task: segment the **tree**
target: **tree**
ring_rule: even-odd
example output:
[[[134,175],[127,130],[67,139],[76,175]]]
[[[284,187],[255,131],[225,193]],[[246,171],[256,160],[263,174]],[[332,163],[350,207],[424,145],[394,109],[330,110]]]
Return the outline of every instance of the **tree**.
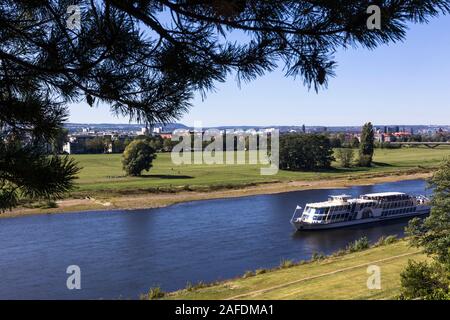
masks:
[[[432,207],[430,216],[423,220],[416,218],[410,221],[406,231],[410,238],[411,245],[420,248],[435,261],[431,265],[412,265],[403,272],[402,290],[408,293],[414,292],[414,294],[407,294],[405,298],[414,298],[425,295],[429,297],[450,299],[450,200],[450,158],[447,158],[433,175],[430,181],[430,185],[434,190],[434,194],[431,203]],[[431,277],[433,280],[433,287],[425,285],[430,282]]]
[[[123,163],[123,168],[127,175],[136,176],[140,176],[143,170],[149,171],[152,166],[152,161],[156,158],[156,154],[155,149],[152,148],[149,141],[140,139],[132,142],[127,146],[123,154],[122,165]]]
[[[333,148],[341,148],[343,143],[340,136],[338,135],[331,135],[329,139],[330,139],[330,143],[332,147]]]
[[[191,106],[190,102],[195,92],[204,94],[214,88],[215,83],[224,81],[230,73],[235,72],[238,80],[248,81],[274,69],[278,63],[282,63],[287,76],[300,77],[306,86],[318,89],[326,86],[336,64],[332,57],[336,49],[359,45],[368,48],[404,39],[408,22],[425,22],[431,17],[450,12],[448,0],[398,1],[381,0],[377,2],[381,10],[382,28],[370,30],[366,27],[368,2],[362,1],[346,1],[345,5],[337,1],[247,1],[243,0],[221,1],[168,0],[142,1],[103,0],[96,1],[78,0],[74,9],[70,0],[48,0],[38,1],[4,0],[0,6],[0,140],[7,150],[17,150],[7,156],[22,156],[42,167],[36,168],[52,173],[42,160],[43,152],[34,147],[36,141],[50,142],[66,119],[68,103],[86,101],[89,106],[108,105],[114,113],[124,115],[135,121],[151,124],[157,122],[165,123],[177,119]],[[3,180],[0,197],[6,197],[10,192],[10,184],[20,181],[21,188],[36,188],[17,175],[17,166],[23,159],[12,159],[7,163],[3,153],[0,160],[4,165],[0,171]],[[52,186],[69,186],[74,168],[68,161],[53,160],[53,165],[61,165]],[[238,42],[230,34],[246,33]],[[53,191],[58,195],[66,187]],[[77,7],[80,13],[78,22]]]
[[[351,147],[354,148],[359,148],[360,144],[360,142],[358,138],[357,137],[353,137],[351,141]]]
[[[336,158],[340,161],[340,165],[345,168],[347,168],[351,167],[354,158],[354,154],[353,149],[347,148],[338,148],[336,152]]]
[[[174,146],[180,142],[176,141],[173,141],[170,139],[167,138],[163,139],[163,151],[167,152],[171,152]]]
[[[450,158],[447,158],[433,175],[429,182],[434,191],[431,204],[432,208],[430,216],[424,220],[414,219],[410,222],[407,231],[411,238],[411,242],[413,245],[424,249],[424,252],[435,257],[437,261],[447,266],[450,272],[450,182]]]
[[[428,263],[425,261],[416,262],[412,260],[409,260],[407,266],[400,274],[401,284],[401,289],[400,298],[405,300],[416,299],[424,299],[429,300],[446,299],[450,298],[448,291],[450,283],[445,271],[439,264],[433,263]]]
[[[86,140],[85,143],[85,151],[88,153],[93,153],[95,154],[104,153],[106,148],[106,144],[108,143],[104,137],[103,137],[98,136],[91,139]]]
[[[68,130],[65,128],[61,128],[53,140],[52,146],[55,153],[62,153],[63,151],[63,147],[68,141]]]
[[[325,135],[311,134],[285,134],[280,137],[279,148],[279,165],[280,169],[289,170],[309,170],[326,169],[331,167],[331,162],[334,160],[333,155],[333,150],[330,144],[330,140]]]
[[[361,136],[361,141],[359,147],[359,165],[368,167],[371,166],[372,161],[374,152],[374,130],[372,124],[369,122],[363,126]]]

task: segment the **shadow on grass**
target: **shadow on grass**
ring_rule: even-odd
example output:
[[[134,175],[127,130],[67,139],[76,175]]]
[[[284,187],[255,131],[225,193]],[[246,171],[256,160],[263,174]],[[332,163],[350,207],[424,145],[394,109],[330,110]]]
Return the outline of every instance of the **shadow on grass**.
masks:
[[[372,163],[374,166],[383,167],[393,167],[393,165],[388,163],[381,162],[377,162],[373,161]]]
[[[142,178],[149,178],[166,179],[190,179],[194,178],[194,177],[186,175],[171,175],[155,174],[152,174],[148,175],[143,175],[139,177]]]

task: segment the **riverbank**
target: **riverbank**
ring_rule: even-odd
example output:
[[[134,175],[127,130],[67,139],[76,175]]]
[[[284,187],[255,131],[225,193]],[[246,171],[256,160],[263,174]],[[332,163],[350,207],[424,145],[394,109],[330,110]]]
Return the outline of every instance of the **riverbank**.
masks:
[[[450,148],[446,146],[433,149],[425,148],[375,149],[373,166],[369,167],[358,167],[344,168],[334,161],[331,169],[317,171],[292,171],[280,170],[274,175],[261,175],[261,165],[239,164],[185,164],[177,166],[173,164],[170,153],[159,153],[150,172],[138,177],[125,176],[122,169],[120,154],[72,155],[81,169],[76,184],[76,188],[63,200],[47,203],[28,203],[11,211],[0,214],[0,218],[14,217],[26,215],[100,210],[157,208],[188,201],[236,197],[312,189],[333,188],[341,188],[357,185],[366,185],[410,179],[424,179],[430,176],[444,158],[450,156]],[[248,158],[251,151],[245,151],[243,157]],[[224,152],[222,157],[227,158]]]
[[[340,255],[336,254],[322,259],[294,264],[283,263],[279,268],[272,270],[259,269],[251,273],[247,273],[242,277],[209,285],[202,284],[190,285],[185,289],[163,295],[163,299],[187,299],[198,300],[215,299],[238,300],[257,299],[255,300],[273,299],[277,300],[286,299],[292,300],[299,299],[303,300],[308,299],[342,300],[347,299],[393,299],[399,294],[400,284],[400,274],[410,258],[417,261],[428,259],[417,248],[411,248],[406,240],[401,240],[394,243],[376,246],[362,251]],[[381,289],[368,289],[367,282],[370,275],[367,271],[369,266],[374,265],[380,267]]]
[[[426,179],[431,176],[430,170],[419,170],[415,169],[410,171],[404,171],[353,176],[345,178],[336,178],[312,180],[285,181],[273,183],[261,183],[243,187],[227,188],[211,191],[193,191],[161,192],[157,193],[153,192],[124,195],[116,196],[118,195],[108,196],[108,192],[98,197],[88,197],[81,199],[65,199],[56,202],[57,207],[51,208],[32,208],[20,207],[11,211],[0,214],[0,218],[6,218],[40,214],[52,214],[72,212],[106,210],[122,209],[126,210],[163,207],[184,202],[200,200],[241,197],[246,196],[265,194],[271,194],[294,191],[318,189],[326,189],[343,188],[360,185],[369,185],[388,182],[392,182],[405,180]]]

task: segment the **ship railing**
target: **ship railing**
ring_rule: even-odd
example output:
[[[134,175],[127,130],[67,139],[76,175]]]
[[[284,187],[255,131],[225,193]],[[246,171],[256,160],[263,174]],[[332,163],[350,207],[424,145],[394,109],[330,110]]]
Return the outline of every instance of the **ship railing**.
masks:
[[[430,198],[423,195],[418,195],[416,196],[415,196],[417,203],[417,204],[422,205],[427,204],[431,201]]]
[[[297,221],[297,219],[301,218],[303,216],[303,212],[302,209],[304,209],[300,206],[297,206],[295,210],[294,211],[293,215],[291,219],[292,222]]]

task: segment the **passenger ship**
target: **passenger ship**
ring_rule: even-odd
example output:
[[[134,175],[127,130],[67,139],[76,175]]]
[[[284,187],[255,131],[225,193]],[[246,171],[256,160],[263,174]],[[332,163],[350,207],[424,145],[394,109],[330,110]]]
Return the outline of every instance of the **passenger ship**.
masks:
[[[416,216],[431,213],[430,200],[424,196],[412,196],[404,193],[396,192],[386,192],[384,193],[374,193],[361,195],[359,198],[352,198],[348,195],[340,195],[330,196],[327,202],[311,203],[307,204],[303,211],[301,207],[297,206],[290,223],[298,230],[309,230],[328,229],[370,223],[399,218]]]

